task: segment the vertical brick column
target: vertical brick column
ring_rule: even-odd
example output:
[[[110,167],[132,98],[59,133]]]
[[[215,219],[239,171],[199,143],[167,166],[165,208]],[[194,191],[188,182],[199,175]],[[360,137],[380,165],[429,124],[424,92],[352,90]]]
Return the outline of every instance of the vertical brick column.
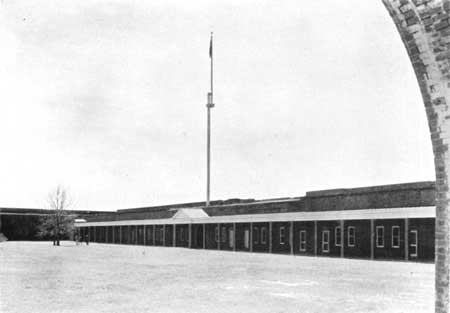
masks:
[[[176,247],[176,224],[173,224],[173,247]]]
[[[272,222],[269,222],[269,253],[272,253],[273,245],[272,241],[273,235],[273,227]]]
[[[147,237],[146,239],[147,235],[147,225],[144,225],[143,228],[143,245],[146,245],[147,243]]]
[[[233,251],[236,251],[236,242],[237,244],[236,235],[236,223],[233,223]]]
[[[405,261],[408,261],[409,259],[409,219],[407,218],[404,219],[405,225],[404,243],[405,247],[404,248],[405,254]]]
[[[156,225],[152,225],[152,236],[153,234],[152,238],[153,242],[153,246],[157,245],[156,244]]]
[[[340,257],[342,258],[344,257],[345,239],[344,224],[344,220],[340,220],[340,232],[341,240],[340,253]]]
[[[202,225],[203,229],[203,249],[206,249],[206,224],[204,224]]]
[[[436,263],[435,278],[435,313],[450,312],[449,297],[449,274],[450,254],[449,227],[450,223],[449,216],[449,201],[450,197],[449,186],[450,160],[449,152],[450,132],[450,19],[450,0],[382,0],[399,32],[413,66],[418,82],[426,110],[433,148],[436,177],[436,224],[435,259]]]
[[[289,238],[290,250],[290,254],[294,254],[294,224],[291,220],[290,224],[289,229],[290,227]]]
[[[314,254],[316,257],[318,253],[317,236],[317,221],[314,221]]]
[[[188,248],[192,248],[192,224],[191,222],[188,226]]]
[[[164,223],[163,228],[163,239],[162,237],[163,244],[161,245],[165,246],[166,244],[166,226]]]
[[[250,227],[249,238],[250,242],[249,247],[250,252],[253,252],[253,223],[250,223]]]
[[[374,248],[375,244],[374,240],[375,240],[374,220],[372,218],[370,221],[370,259],[373,260],[374,258]]]
[[[219,224],[221,223],[217,224],[218,232],[218,238],[217,249],[220,250],[221,248],[222,233],[221,232],[221,224]]]

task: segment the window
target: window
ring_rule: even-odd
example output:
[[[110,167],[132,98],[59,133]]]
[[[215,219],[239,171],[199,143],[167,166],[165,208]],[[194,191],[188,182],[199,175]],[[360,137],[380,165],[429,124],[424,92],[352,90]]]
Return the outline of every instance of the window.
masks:
[[[266,244],[267,240],[267,234],[266,227],[261,227],[261,244]]]
[[[329,247],[330,231],[328,230],[326,230],[322,232],[322,252],[328,253],[329,251]]]
[[[244,248],[249,249],[250,245],[250,231],[247,229],[245,229],[244,234]]]
[[[376,229],[376,247],[379,248],[383,248],[384,246],[384,226],[377,226]]]
[[[392,229],[392,248],[399,248],[400,246],[400,227],[398,226],[393,226]]]
[[[335,227],[335,246],[340,246],[342,245],[341,236],[341,227],[339,226],[337,227]]]
[[[215,228],[215,242],[217,243],[219,240],[219,229],[217,225]]]
[[[418,231],[416,230],[411,230],[410,233],[410,245],[409,249],[410,257],[415,258],[417,258],[418,254]]]
[[[349,226],[348,229],[348,246],[350,247],[354,247],[355,245],[355,227],[353,226]]]
[[[184,229],[182,228],[180,228],[180,241],[184,241],[185,240],[184,237]]]
[[[283,227],[280,227],[280,244],[285,244],[285,227],[281,226]]]
[[[233,229],[229,229],[229,247],[232,248],[233,248],[234,244],[234,233]]]
[[[164,241],[164,228],[160,228],[159,235],[160,233],[160,238],[158,238],[162,241]]]
[[[253,236],[253,242],[256,244],[258,244],[259,240],[259,232],[258,227],[254,227]]]
[[[222,239],[221,241],[225,243],[227,238],[227,231],[226,227],[222,227]]]
[[[306,250],[306,232],[305,230],[301,230],[300,233],[300,250],[301,252],[305,252]]]

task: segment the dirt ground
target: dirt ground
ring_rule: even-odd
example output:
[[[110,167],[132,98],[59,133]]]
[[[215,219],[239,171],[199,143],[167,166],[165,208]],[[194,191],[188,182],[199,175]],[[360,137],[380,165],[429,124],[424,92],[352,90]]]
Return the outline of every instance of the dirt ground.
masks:
[[[391,262],[291,256],[172,248],[94,244],[78,246],[71,242],[64,242],[61,247],[54,247],[48,242],[0,242],[0,313],[81,312],[108,312],[112,313],[151,312],[205,313],[213,312],[304,313],[345,312],[433,312],[434,290],[434,264]]]

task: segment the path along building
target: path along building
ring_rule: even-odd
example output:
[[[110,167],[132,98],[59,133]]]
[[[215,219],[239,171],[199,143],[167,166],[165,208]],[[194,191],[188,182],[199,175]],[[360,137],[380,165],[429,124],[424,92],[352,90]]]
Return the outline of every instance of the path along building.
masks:
[[[277,253],[301,255],[378,259],[391,259],[416,261],[434,261],[435,201],[435,182],[419,182],[414,183],[345,189],[341,189],[307,192],[304,197],[262,200],[250,200],[234,199],[223,201],[212,201],[210,207],[205,207],[200,203],[193,203],[120,210],[116,212],[84,217],[86,222],[75,223],[75,227],[82,237],[89,235],[90,241],[101,243],[142,245],[238,251]]]

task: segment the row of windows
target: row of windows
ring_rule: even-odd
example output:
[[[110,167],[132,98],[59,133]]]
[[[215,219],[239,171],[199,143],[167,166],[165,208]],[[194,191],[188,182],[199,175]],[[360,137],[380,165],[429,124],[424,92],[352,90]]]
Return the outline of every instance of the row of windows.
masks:
[[[417,250],[418,242],[417,237],[418,235],[417,230],[411,230],[410,233],[411,234],[409,243],[410,255],[413,257],[417,256]],[[391,247],[394,248],[400,248],[401,235],[400,234],[400,226],[392,226]],[[376,248],[384,248],[385,246],[384,226],[376,226]],[[322,252],[329,252],[330,240],[330,230],[326,230],[322,232]],[[348,230],[348,234],[347,238],[349,247],[355,247],[356,237],[355,227],[349,225]],[[342,246],[341,227],[335,227],[335,246]],[[306,251],[306,231],[300,231],[300,251]]]
[[[267,227],[254,227],[253,236],[253,242],[256,244],[260,243],[265,245],[267,242]],[[400,248],[400,243],[401,239],[399,226],[392,226],[391,248]],[[376,226],[376,248],[384,248],[385,246],[384,226]],[[230,228],[227,235],[227,227],[222,227],[221,232],[221,242],[226,243],[228,234],[228,242],[231,248],[233,247],[234,239],[234,232]],[[356,243],[356,231],[354,226],[349,226],[347,229],[347,245],[350,247],[354,247]],[[325,229],[322,233],[322,252],[329,252],[330,246],[330,231]],[[307,241],[307,234],[306,230],[300,230],[299,234],[300,240],[299,250],[302,252],[306,251]],[[411,255],[417,254],[417,231],[413,230],[410,243]],[[342,246],[341,227],[335,227],[335,246]],[[279,244],[286,244],[286,230],[283,226],[279,228]],[[186,235],[183,229],[180,229],[180,240],[182,241],[186,240]],[[217,243],[219,239],[219,230],[217,226],[215,229],[215,239]],[[159,237],[162,239],[164,235],[164,230],[159,228]]]
[[[189,238],[188,237],[189,234],[182,228],[180,228],[178,229],[179,237],[180,241],[188,241]],[[158,232],[155,231],[155,239],[159,240],[163,240],[164,236],[164,230],[163,228],[159,228]],[[150,236],[151,238],[151,235]]]
[[[115,232],[109,231],[110,236],[115,236],[119,238],[121,235],[123,236],[127,236],[127,234],[129,234],[131,241],[133,241],[138,237],[142,238],[144,232],[142,228],[136,228],[128,233],[123,230],[122,235],[119,229],[118,228]],[[188,241],[188,232],[186,232],[183,228],[179,228],[178,231],[180,241]],[[159,240],[163,240],[164,236],[164,230],[163,228],[159,228],[157,233],[155,229],[155,239]],[[147,229],[146,234],[146,238],[147,240],[152,238],[153,234],[152,229],[148,228]],[[96,234],[99,235],[101,234],[106,235],[106,231],[101,228],[96,229]]]
[[[356,242],[356,234],[355,227],[353,226],[349,226],[347,229],[347,245],[350,247],[354,247]],[[342,234],[340,225],[339,226],[335,228],[335,246],[340,246],[342,245],[342,241],[341,234]]]
[[[392,226],[391,239],[391,247],[394,248],[400,248],[400,227],[398,226]],[[384,226],[376,226],[376,247],[379,248],[384,248],[385,246]]]
[[[267,242],[267,228],[265,227],[261,227],[259,231],[258,227],[254,227],[253,236],[253,242],[256,244],[260,243],[261,244],[266,244]],[[284,228],[283,226],[282,228]],[[280,229],[281,231],[281,228]]]
[[[260,243],[263,244],[267,243],[267,227],[254,227],[253,232],[253,242],[256,244]],[[221,242],[226,243],[228,238],[229,247],[233,249],[234,241],[234,230],[229,228],[227,233],[227,227],[222,227],[220,235]],[[391,248],[400,248],[401,237],[400,226],[392,226],[391,239]],[[417,230],[411,230],[409,246],[410,254],[413,257],[417,256],[418,238]],[[375,237],[376,248],[384,248],[385,246],[384,226],[376,226]],[[326,253],[330,251],[330,230],[322,230],[322,252]],[[356,243],[356,231],[354,226],[348,226],[347,231],[347,245],[350,247],[354,247]],[[305,252],[307,248],[307,230],[299,230],[299,237],[300,241],[299,248],[300,252]],[[335,246],[342,246],[342,236],[341,227],[337,226],[335,229]],[[279,244],[286,244],[286,228],[282,225],[279,229]],[[180,240],[184,241],[188,240],[188,234],[180,227]],[[164,239],[164,229],[160,228],[156,235],[157,239]],[[246,230],[244,244],[248,249],[249,243],[249,237],[248,230]],[[215,226],[215,241],[219,242],[219,228]],[[135,236],[133,231],[131,234],[132,241]],[[139,228],[138,234],[142,234]],[[97,229],[98,234],[101,230]]]
[[[227,241],[227,234],[228,236],[228,243],[230,248],[233,248],[234,242],[234,230],[232,229],[228,229],[228,235],[227,233],[227,229],[226,227],[222,227],[221,229],[220,240],[222,243],[226,243]],[[215,241],[216,243],[219,242],[219,229],[216,225],[215,230]]]
[[[259,227],[254,227],[253,232],[253,244],[267,244],[267,227],[261,227],[259,232]],[[348,246],[351,247],[355,246],[356,237],[355,232],[355,227],[349,225],[348,230]],[[306,230],[300,230],[300,251],[306,251]],[[286,244],[286,228],[282,226],[279,229],[279,244]],[[335,227],[335,246],[341,246],[341,234],[340,227]],[[226,227],[222,227],[221,238],[221,242],[225,243],[227,238]],[[327,247],[329,246],[329,232],[328,235],[323,235],[322,241],[324,246]],[[215,241],[218,242],[219,240],[219,231],[218,227],[215,227]],[[233,230],[230,229],[230,238],[229,242],[232,242]],[[324,231],[325,234],[327,231]]]

